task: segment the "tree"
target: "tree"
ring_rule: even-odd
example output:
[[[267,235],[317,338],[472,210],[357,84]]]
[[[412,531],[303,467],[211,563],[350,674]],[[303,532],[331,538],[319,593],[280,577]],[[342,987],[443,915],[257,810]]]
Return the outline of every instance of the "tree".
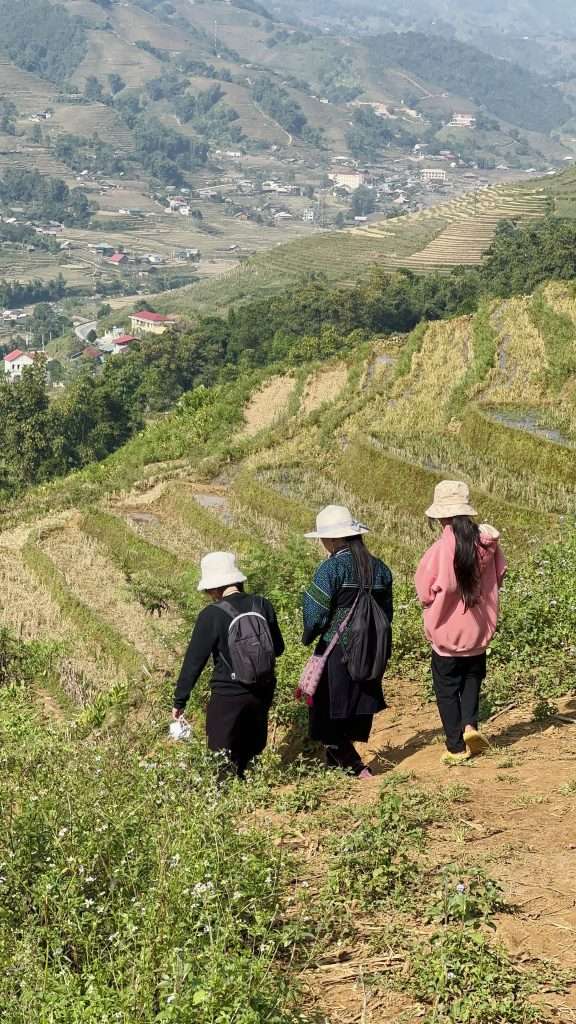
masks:
[[[111,93],[114,97],[126,87],[126,83],[123,79],[119,74],[114,72],[115,73],[108,74],[107,78]]]
[[[87,77],[84,87],[84,95],[87,100],[92,101],[102,101],[103,97],[103,91],[101,83],[93,74]]]
[[[18,488],[35,483],[50,476],[54,469],[52,453],[49,405],[46,386],[47,380],[45,367],[39,362],[23,370],[22,379],[12,382],[0,381],[0,434],[2,451],[9,477],[14,487]]]
[[[351,210],[354,216],[366,216],[375,211],[376,205],[376,195],[374,190],[365,186],[361,186],[353,192],[351,203]]]

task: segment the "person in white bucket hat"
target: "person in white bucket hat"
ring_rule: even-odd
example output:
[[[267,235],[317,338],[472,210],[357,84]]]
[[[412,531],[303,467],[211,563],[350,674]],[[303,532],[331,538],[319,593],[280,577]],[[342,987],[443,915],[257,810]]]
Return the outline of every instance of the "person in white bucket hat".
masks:
[[[489,743],[478,730],[479,706],[481,686],[486,674],[486,652],[497,626],[499,610],[499,593],[507,567],[499,542],[499,532],[489,525],[477,525],[474,521],[477,513],[471,503],[468,486],[464,482],[446,480],[436,486],[432,505],[426,511],[427,518],[442,525],[441,536],[424,555],[417,570],[415,581],[417,593],[423,608],[425,633],[432,647],[432,677],[439,712],[445,734],[447,750],[442,760],[449,765],[458,764],[487,749]]]
[[[232,771],[240,778],[244,778],[247,767],[265,748],[267,742],[268,718],[275,690],[275,659],[284,652],[284,643],[273,606],[266,598],[245,593],[244,588],[247,578],[237,565],[232,552],[212,552],[201,559],[201,575],[197,590],[206,594],[212,603],[199,614],[175,689],[172,716],[176,721],[183,715],[191,693],[211,656],[213,661],[210,698],[206,715],[206,730],[209,750],[224,754],[224,774]]]
[[[368,742],[374,715],[386,707],[381,680],[390,649],[391,635],[390,625],[393,617],[392,574],[387,565],[368,551],[362,538],[370,531],[345,506],[330,505],[318,512],[315,529],[305,534],[307,538],[320,540],[329,557],[320,564],[303,598],[304,645],[317,641],[314,656],[327,658],[309,710],[309,736],[325,745],[327,766],[341,769],[362,779],[371,778],[371,773],[353,744],[357,741]],[[350,660],[353,637],[358,640],[368,656],[367,664],[376,664],[370,657],[377,651],[386,653],[374,678],[352,678]]]

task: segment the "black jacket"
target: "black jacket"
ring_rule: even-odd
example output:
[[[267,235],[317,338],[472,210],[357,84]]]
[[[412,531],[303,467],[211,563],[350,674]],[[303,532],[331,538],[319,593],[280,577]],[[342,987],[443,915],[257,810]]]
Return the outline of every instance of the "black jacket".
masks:
[[[249,687],[236,680],[232,680],[230,669],[226,662],[230,662],[228,643],[229,615],[215,602],[208,606],[199,614],[177,683],[174,698],[174,707],[184,709],[192,690],[211,656],[214,663],[214,668],[211,683],[213,691],[230,695],[254,692],[255,687]],[[226,602],[234,606],[239,614],[253,610],[257,601],[259,611],[263,612],[269,625],[276,656],[280,656],[285,650],[284,642],[272,604],[265,598],[243,593],[234,593],[226,597]]]

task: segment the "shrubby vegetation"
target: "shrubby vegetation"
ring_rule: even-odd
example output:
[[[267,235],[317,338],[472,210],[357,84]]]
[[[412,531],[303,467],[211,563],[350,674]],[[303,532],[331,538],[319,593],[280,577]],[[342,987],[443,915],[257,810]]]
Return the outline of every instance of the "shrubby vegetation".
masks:
[[[354,110],[352,118],[352,125],[346,130],[346,138],[347,144],[353,156],[363,162],[375,162],[381,157],[383,149],[387,148],[393,141],[403,146],[413,146],[417,138],[398,128],[394,120],[381,117],[370,107],[359,107]]]
[[[155,118],[148,115],[139,115],[133,125],[133,133],[137,158],[145,169],[154,177],[163,182],[175,185],[183,184],[187,172],[205,165],[208,157],[208,147],[205,142],[195,141],[171,128]]]
[[[25,171],[18,169],[7,168],[0,179],[0,202],[8,206],[19,205],[24,207],[30,217],[42,220],[54,220],[69,226],[84,226],[89,223],[95,207],[82,189],[70,189],[62,179],[40,174],[37,170]]]
[[[290,95],[286,89],[279,85],[267,76],[261,76],[252,87],[252,94],[253,98],[263,111],[268,114],[289,133],[300,137],[315,144],[319,144],[319,133],[310,126],[304,113],[299,105]]]
[[[6,309],[12,309],[38,302],[47,302],[60,300],[66,293],[66,282],[60,273],[55,279],[45,281],[41,280],[33,280],[25,282],[0,280],[0,305]]]
[[[125,172],[127,164],[124,158],[119,155],[115,147],[105,142],[97,134],[89,138],[67,133],[63,133],[57,137],[54,149],[56,157],[77,173],[87,169],[100,174],[111,175]]]
[[[65,82],[85,56],[87,45],[85,29],[81,19],[70,14],[62,4],[53,4],[46,0],[0,0],[0,21],[2,28],[0,47],[16,65],[57,82]]]

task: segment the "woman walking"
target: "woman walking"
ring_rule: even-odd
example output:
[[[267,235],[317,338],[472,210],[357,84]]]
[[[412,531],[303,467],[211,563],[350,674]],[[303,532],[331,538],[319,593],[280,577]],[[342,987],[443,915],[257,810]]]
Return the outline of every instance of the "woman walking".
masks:
[[[284,643],[272,604],[265,598],[244,593],[245,576],[237,567],[234,555],[228,552],[212,552],[201,560],[201,577],[198,590],[207,594],[212,603],[199,614],[176,686],[172,716],[176,720],[182,716],[192,690],[211,656],[214,664],[206,721],[208,747],[211,751],[224,753],[227,769],[242,779],[250,762],[266,748],[269,711],[273,700],[276,682],[274,669],[275,659],[284,652]]]
[[[445,734],[447,751],[442,760],[448,764],[457,764],[485,751],[490,744],[478,731],[479,704],[481,685],[486,675],[486,652],[497,626],[499,610],[499,593],[507,567],[499,542],[499,532],[489,525],[478,526],[474,521],[477,514],[471,505],[467,484],[456,481],[442,481],[435,489],[433,505],[425,512],[430,520],[440,522],[442,529],[440,537],[423,556],[417,571],[415,581],[418,597],[423,607],[425,633],[432,646],[432,677],[439,712]]]
[[[305,536],[320,539],[329,557],[322,562],[304,596],[303,609],[304,626],[303,643],[307,646],[317,639],[316,654],[321,656],[331,648],[309,711],[309,738],[325,744],[327,765],[340,768],[362,779],[372,777],[354,746],[354,741],[366,742],[369,738],[374,714],[386,708],[382,687],[383,661],[377,678],[358,679],[347,656],[351,653],[352,632],[362,628],[355,613],[362,593],[375,601],[383,613],[366,618],[366,635],[359,637],[369,661],[372,651],[390,650],[390,625],[393,616],[392,575],[388,567],[368,551],[362,539],[369,529],[353,519],[349,510],[341,506],[328,506],[317,515],[316,529]]]

